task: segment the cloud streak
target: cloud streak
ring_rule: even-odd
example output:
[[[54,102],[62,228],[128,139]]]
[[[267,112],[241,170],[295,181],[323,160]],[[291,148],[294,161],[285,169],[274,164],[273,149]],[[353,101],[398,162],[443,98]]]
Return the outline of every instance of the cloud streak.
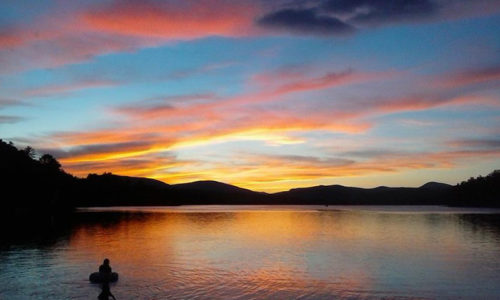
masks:
[[[372,27],[376,27],[393,23],[405,23],[428,22],[442,18],[456,18],[480,14],[489,14],[500,11],[500,5],[494,1],[482,0],[464,4],[457,0],[399,0],[395,1],[377,0],[321,0],[310,2],[296,0],[285,2],[278,8],[266,13],[257,20],[257,24],[267,29],[303,34],[340,36]]]
[[[461,87],[465,86],[478,84],[492,82],[496,82],[500,81],[500,66],[490,66],[484,68],[472,69],[459,71],[448,74],[445,78],[437,81],[437,84],[440,85],[451,88],[456,87]]]
[[[500,150],[471,150],[467,151],[409,152],[394,153],[390,151],[383,151],[372,157],[363,160],[357,159],[338,157],[322,158],[310,156],[255,154],[238,153],[239,164],[230,166],[222,163],[205,164],[204,168],[193,168],[193,164],[187,168],[197,171],[186,172],[182,169],[166,174],[156,176],[155,178],[173,183],[185,182],[192,180],[215,179],[248,188],[272,192],[285,190],[295,186],[299,183],[313,185],[320,180],[358,176],[368,176],[376,174],[390,174],[410,170],[433,169],[449,169],[465,161],[470,163],[476,161],[500,156]]]
[[[25,118],[23,117],[18,116],[4,115],[0,115],[0,124],[11,124],[20,122],[25,120]]]
[[[74,82],[66,84],[57,84],[49,85],[28,89],[23,92],[24,96],[31,97],[44,97],[56,95],[61,94],[65,94],[78,91],[90,89],[104,88],[113,87],[119,85],[120,83],[115,81],[107,80],[85,80],[83,81]]]
[[[361,0],[270,1],[230,0],[215,1],[149,0],[144,1],[111,0],[75,3],[61,2],[29,19],[21,19],[9,25],[8,17],[0,30],[0,77],[4,98],[0,99],[0,124],[19,140],[56,155],[67,170],[81,176],[89,172],[110,171],[126,175],[151,177],[172,182],[205,179],[216,179],[258,189],[278,189],[310,183],[333,182],[333,178],[429,169],[466,168],[469,161],[498,162],[497,132],[499,101],[497,85],[500,72],[494,51],[496,37],[490,36],[494,17],[445,24],[448,20],[488,15],[500,11],[498,1],[412,0],[405,1]],[[430,37],[418,24],[439,21]],[[75,117],[59,112],[73,105]],[[65,102],[42,99],[64,96],[72,101]],[[275,56],[263,55],[263,48],[277,51]],[[481,53],[470,59],[462,59],[464,53]],[[14,74],[4,74],[41,68],[45,70]],[[408,24],[395,30],[381,27]],[[451,53],[450,49],[467,49],[470,44],[472,49]],[[416,42],[412,34],[427,37]],[[40,102],[42,106],[20,106]],[[163,48],[140,51],[149,47]]]
[[[264,27],[274,29],[285,29],[297,33],[309,33],[327,35],[342,35],[354,33],[355,29],[350,25],[343,22],[335,17],[318,15],[313,9],[285,9],[269,13],[258,20],[258,24]]]
[[[0,98],[0,110],[6,108],[14,106],[22,106],[29,105],[25,102],[17,99],[4,98]]]
[[[68,169],[82,174],[86,167],[92,166],[99,170],[122,171],[129,175],[147,176],[167,180],[208,179],[210,174],[226,179],[230,176],[242,176],[229,171],[231,167],[204,162],[190,163],[189,168],[173,171],[162,168],[142,167],[143,158],[155,157],[164,153],[202,146],[250,141],[271,146],[295,145],[308,142],[300,135],[312,132],[323,131],[347,134],[364,134],[376,125],[365,120],[371,117],[406,112],[419,111],[447,106],[476,105],[499,105],[496,101],[486,97],[419,95],[390,98],[377,97],[330,101],[325,103],[320,109],[299,97],[311,92],[325,91],[349,84],[358,84],[393,76],[392,73],[370,73],[348,70],[311,75],[301,74],[288,74],[280,77],[278,72],[254,75],[249,83],[251,87],[257,84],[257,90],[229,97],[224,97],[211,93],[176,95],[150,98],[130,104],[113,108],[112,112],[125,118],[121,124],[114,128],[77,132],[63,132],[51,134],[46,140],[67,150],[58,152],[58,147],[50,149]],[[481,151],[466,151],[466,146],[463,151],[443,152],[439,154],[395,152],[387,151],[363,155],[344,153],[348,157],[322,158],[291,156],[251,158],[240,172],[249,176],[231,181],[245,186],[244,181],[253,182],[290,182],[342,176],[358,176],[375,172],[396,172],[403,169],[446,168],[454,165],[457,160],[472,158],[476,153],[480,157],[491,157],[497,154],[492,148]],[[264,162],[259,171],[267,175],[268,179],[258,179],[251,166],[259,163]],[[271,166],[276,175],[268,174],[263,165]],[[135,161],[140,167],[135,175],[132,167]],[[293,108],[282,103],[295,103]],[[280,168],[284,163],[288,166],[287,170]],[[121,165],[120,161],[126,162],[126,166]]]
[[[275,35],[288,32],[301,35],[341,35],[352,34],[366,27],[382,25],[388,23],[426,21],[438,20],[442,18],[465,17],[472,15],[490,14],[500,11],[500,6],[496,1],[478,0],[464,5],[454,0],[412,0],[408,1],[360,0],[353,1],[337,0],[321,0],[308,3],[301,1],[277,1],[278,5],[263,1],[238,0],[166,1],[145,0],[147,1],[114,0],[92,5],[72,5],[61,3],[50,14],[35,18],[30,23],[6,25],[0,32],[0,62],[3,74],[39,68],[52,68],[90,60],[101,55],[119,52],[128,52],[143,48],[154,47],[177,41],[185,41],[213,36],[228,37],[249,37]]]
[[[373,0],[356,0],[352,1],[346,0],[327,0],[322,3],[321,8],[328,12],[341,15],[343,14],[348,15],[349,22],[367,24],[380,24],[394,22],[406,22],[414,20],[427,19],[438,13],[443,6],[434,1],[428,0],[413,0],[395,1]]]
[[[251,21],[256,12],[255,3],[240,1],[217,1],[209,0],[188,2],[184,1],[176,1],[164,2],[145,0],[147,1],[112,1],[111,4],[83,14],[82,18],[84,23],[92,30],[114,34],[144,37],[153,37],[177,40],[191,39],[214,35],[225,36],[239,36],[248,32]],[[222,9],[213,9],[218,6]]]

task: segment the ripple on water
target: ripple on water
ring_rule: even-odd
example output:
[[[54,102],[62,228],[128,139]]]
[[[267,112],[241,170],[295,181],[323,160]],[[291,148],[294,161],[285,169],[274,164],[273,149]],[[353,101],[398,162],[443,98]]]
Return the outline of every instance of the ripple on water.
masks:
[[[465,297],[493,298],[500,293],[500,225],[498,215],[483,215],[429,214],[407,211],[403,214],[373,211],[296,211],[289,207],[287,210],[266,211],[194,212],[163,212],[136,216],[128,212],[116,214],[98,213],[107,222],[101,222],[91,213],[82,213],[80,222],[70,228],[71,234],[47,244],[19,243],[0,249],[0,299],[85,299],[98,297],[99,286],[88,283],[88,274],[96,270],[104,257],[110,257],[113,269],[120,273],[120,281],[110,287],[118,299],[332,299],[428,299]]]

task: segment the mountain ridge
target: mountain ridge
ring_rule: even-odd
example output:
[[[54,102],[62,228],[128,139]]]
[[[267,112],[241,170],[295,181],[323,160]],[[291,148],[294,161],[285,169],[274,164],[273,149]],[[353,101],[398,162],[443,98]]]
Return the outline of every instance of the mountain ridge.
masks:
[[[12,144],[0,140],[0,163],[4,177],[0,181],[5,195],[15,195],[11,197],[3,197],[2,204],[6,214],[29,210],[37,213],[42,211],[67,210],[76,207],[100,206],[175,205],[226,205],[255,204],[278,205],[290,204],[305,205],[333,205],[337,204],[374,205],[442,205],[500,207],[499,199],[500,171],[495,171],[485,177],[472,178],[454,186],[433,181],[428,182],[418,187],[393,187],[381,186],[373,188],[365,188],[345,186],[338,184],[296,188],[274,193],[258,192],[221,182],[210,180],[204,180],[178,184],[168,184],[152,178],[123,176],[110,173],[90,174],[85,178],[78,178],[65,172],[58,161],[48,153],[38,158],[31,147],[19,150]]]

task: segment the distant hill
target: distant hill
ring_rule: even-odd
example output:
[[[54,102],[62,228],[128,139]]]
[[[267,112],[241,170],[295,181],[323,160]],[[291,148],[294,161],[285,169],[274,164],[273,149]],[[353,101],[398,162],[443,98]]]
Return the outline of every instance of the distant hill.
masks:
[[[449,203],[451,194],[452,186],[440,183],[431,182],[417,188],[394,187],[396,188],[382,186],[380,187],[368,189],[353,187],[348,187],[340,185],[321,186],[293,189],[289,191],[277,193],[273,195],[281,202],[286,203],[315,204],[334,205],[332,204],[357,205],[426,205],[437,204],[444,205]]]
[[[231,185],[215,181],[194,181],[196,182],[185,183],[173,185],[176,190],[194,190],[204,192],[214,192],[214,191],[226,193],[241,192],[246,192],[255,193],[252,191],[247,189],[241,188]]]
[[[171,205],[175,204],[171,200],[167,191],[170,186],[163,182],[153,179],[137,177],[120,176],[109,173],[105,173],[101,175],[90,174],[83,180],[79,186],[79,191],[75,201],[77,206],[114,206],[118,205],[122,206],[135,205]]]
[[[213,204],[238,204],[265,203],[265,194],[252,191],[227,184],[214,181],[200,181],[173,185],[169,185],[160,181],[145,178],[121,176],[109,173],[105,173],[101,175],[91,174],[86,178],[77,202],[77,206],[98,206],[161,205]]]
[[[429,182],[419,187],[421,189],[442,190],[452,188],[452,185],[436,182]]]
[[[106,173],[100,175],[90,174],[85,178],[77,178],[65,172],[57,160],[48,154],[38,157],[32,148],[18,149],[12,144],[0,140],[0,161],[2,176],[0,182],[3,194],[1,203],[3,216],[9,216],[28,211],[37,214],[58,211],[67,211],[77,206],[177,205],[196,204],[200,205],[209,204],[269,204],[332,205],[336,204],[353,205],[436,205],[500,207],[500,171],[497,170],[485,177],[472,178],[455,186],[436,182],[429,182],[417,188],[379,186],[369,189],[336,185],[297,188],[272,194],[258,192],[215,181],[199,181],[188,183],[170,185],[160,181],[146,178],[122,176]]]
[[[184,204],[260,204],[269,203],[270,199],[266,193],[261,193],[215,181],[197,181],[195,182],[172,185],[170,191],[173,196]]]

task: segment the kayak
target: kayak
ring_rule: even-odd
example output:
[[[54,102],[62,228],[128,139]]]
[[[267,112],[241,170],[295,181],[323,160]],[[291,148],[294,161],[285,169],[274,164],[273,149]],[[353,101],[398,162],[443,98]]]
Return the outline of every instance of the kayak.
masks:
[[[104,273],[97,272],[90,274],[89,279],[92,283],[99,283],[112,282],[116,282],[118,279],[118,273],[113,272],[111,273]]]

